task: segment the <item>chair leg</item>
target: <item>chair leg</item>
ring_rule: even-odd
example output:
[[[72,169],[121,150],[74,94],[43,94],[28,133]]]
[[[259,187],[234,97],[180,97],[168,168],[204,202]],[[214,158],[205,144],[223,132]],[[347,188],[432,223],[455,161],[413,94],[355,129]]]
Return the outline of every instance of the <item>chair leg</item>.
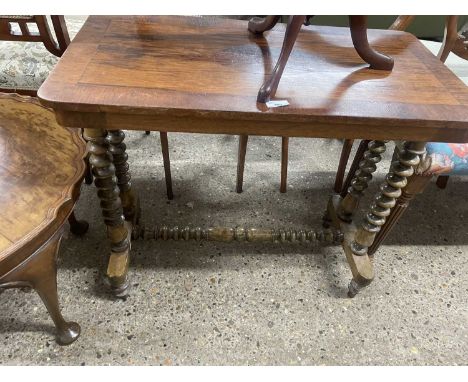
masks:
[[[68,219],[68,220],[70,227],[70,231],[74,234],[78,236],[81,236],[85,234],[88,230],[89,226],[88,222],[87,222],[83,220],[77,220],[74,212],[73,210]]]
[[[248,25],[248,29],[251,33],[260,34],[273,28],[277,23],[280,19],[280,16],[266,16],[265,18],[255,17],[254,17],[250,20],[249,21]]]
[[[441,175],[437,177],[436,183],[437,187],[441,189],[445,189],[447,185],[449,178],[449,176],[447,175]]]
[[[84,158],[86,167],[85,170],[85,184],[90,185],[93,183],[93,177],[90,164],[89,163],[89,155],[87,155],[85,159]]]
[[[344,176],[349,157],[353,144],[354,140],[346,139],[343,144],[340,159],[338,168],[335,180],[334,188],[334,192],[338,194],[342,192]]]
[[[352,179],[354,178],[355,174],[359,167],[359,163],[361,162],[368,147],[370,140],[362,140],[359,145],[347,176],[345,181],[340,192],[341,197],[344,198],[346,195],[351,184]]]
[[[392,230],[408,207],[411,200],[418,194],[422,193],[431,180],[431,176],[415,174],[413,176],[409,177],[405,188],[403,188],[401,196],[397,199],[396,204],[391,210],[390,214],[386,219],[385,223],[377,234],[372,244],[368,250],[368,255],[370,256],[374,255],[377,250]]]
[[[458,16],[447,16],[445,26],[444,37],[442,45],[437,55],[438,58],[443,62],[445,62],[448,56],[452,50],[458,37],[457,24],[458,20]]]
[[[281,163],[281,175],[280,192],[282,193],[286,193],[287,187],[287,182],[288,160],[288,155],[289,137],[282,137],[282,142]]]
[[[243,187],[243,179],[245,163],[246,152],[248,139],[248,135],[240,135],[239,137],[238,154],[237,175],[236,190],[237,193],[242,193]]]
[[[55,325],[57,331],[56,340],[61,345],[68,345],[75,341],[80,335],[80,326],[74,322],[67,322],[63,317],[60,310],[57,291],[57,282],[56,278],[57,274],[56,262],[56,258],[62,234],[62,229],[60,231],[33,254],[33,255],[2,278],[0,278],[0,283],[7,287],[12,287],[28,285],[35,289],[41,298],[47,309]]]
[[[290,16],[284,38],[281,52],[272,74],[268,80],[263,83],[258,93],[257,102],[261,103],[265,103],[269,101],[270,97],[274,96],[281,78],[283,72],[302,25],[307,17],[305,16]]]
[[[397,17],[397,18],[393,23],[388,29],[393,30],[401,31],[405,31],[411,24],[416,16],[408,15],[402,15]]]
[[[171,201],[173,198],[172,181],[170,165],[169,148],[168,143],[167,132],[160,132],[161,148],[162,148],[163,162],[165,174],[166,187],[167,197]]]
[[[372,282],[374,275],[370,248],[378,246],[388,233],[403,212],[414,195],[420,192],[429,181],[431,177],[422,177],[419,172],[427,168],[425,142],[406,141],[396,156],[397,160],[393,161],[388,173],[375,198],[370,204],[362,222],[355,232],[353,242],[347,244],[347,258],[353,274],[353,278],[349,286],[348,296],[353,297],[364,287]],[[365,160],[360,163],[369,162],[372,156],[365,154]],[[350,189],[356,190],[358,184],[353,183]],[[379,141],[373,141],[369,144],[369,148],[374,144]],[[342,199],[341,206],[346,199]],[[381,236],[377,242],[377,235]],[[388,223],[387,228],[383,227]]]
[[[376,51],[369,45],[367,35],[367,16],[360,16],[354,15],[349,17],[350,30],[353,43],[356,51],[363,60],[369,64],[371,69],[392,71],[394,64],[394,59]]]

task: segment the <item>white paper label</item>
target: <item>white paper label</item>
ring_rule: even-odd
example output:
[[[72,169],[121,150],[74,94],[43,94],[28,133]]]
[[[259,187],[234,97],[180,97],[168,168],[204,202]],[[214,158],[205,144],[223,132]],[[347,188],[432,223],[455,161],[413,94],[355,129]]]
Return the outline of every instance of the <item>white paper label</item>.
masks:
[[[289,102],[286,100],[274,100],[266,102],[267,107],[272,108],[287,106],[289,105]]]

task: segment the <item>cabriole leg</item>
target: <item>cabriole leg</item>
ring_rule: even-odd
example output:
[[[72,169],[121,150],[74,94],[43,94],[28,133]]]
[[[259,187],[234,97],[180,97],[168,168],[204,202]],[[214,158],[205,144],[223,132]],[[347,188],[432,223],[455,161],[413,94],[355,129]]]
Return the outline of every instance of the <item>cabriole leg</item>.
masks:
[[[353,44],[357,52],[362,59],[369,64],[371,69],[384,70],[392,71],[394,64],[394,59],[376,51],[369,45],[367,35],[367,16],[359,16],[355,15],[353,16],[349,16],[350,28]]]
[[[283,72],[302,25],[304,23],[306,16],[289,16],[289,19],[283,42],[282,49],[276,65],[271,76],[261,87],[258,93],[257,102],[262,103],[268,102],[271,96],[274,96],[281,78]]]
[[[280,19],[280,16],[267,16],[263,18],[258,17],[254,17],[249,21],[248,26],[248,30],[252,33],[258,34],[262,34],[264,32],[273,28],[277,23]]]
[[[59,345],[69,345],[79,337],[81,329],[78,323],[65,321],[61,313],[58,299],[57,286],[57,273],[56,260],[63,231],[62,227],[54,236],[25,261],[0,279],[0,284],[6,287],[29,286],[35,289],[41,298],[49,313],[55,325],[57,331],[56,340]]]

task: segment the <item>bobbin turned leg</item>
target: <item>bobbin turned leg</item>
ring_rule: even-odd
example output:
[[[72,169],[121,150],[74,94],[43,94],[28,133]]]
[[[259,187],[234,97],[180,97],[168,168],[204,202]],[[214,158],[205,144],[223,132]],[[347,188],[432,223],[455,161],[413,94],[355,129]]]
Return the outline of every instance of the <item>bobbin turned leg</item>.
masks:
[[[80,335],[80,327],[78,323],[65,321],[61,313],[58,299],[57,286],[57,273],[56,260],[63,231],[63,227],[40,248],[26,260],[8,273],[4,277],[0,277],[0,284],[4,287],[18,287],[25,286],[32,287],[38,293],[47,309],[55,325],[57,331],[56,338],[57,343],[61,345],[68,345],[75,341]]]
[[[371,69],[384,70],[392,71],[394,64],[394,59],[376,51],[369,45],[367,35],[367,16],[349,16],[350,30],[353,44],[357,52],[362,59],[369,64]]]
[[[130,244],[130,231],[129,226],[125,224],[123,213],[122,203],[119,194],[119,189],[115,181],[116,170],[113,163],[113,157],[110,151],[110,146],[106,130],[98,129],[85,129],[84,137],[88,143],[88,150],[90,153],[90,162],[95,180],[95,183],[105,223],[107,227],[107,235],[110,241],[111,251],[106,274],[110,284],[112,292],[117,296],[125,296],[128,285],[127,275],[129,262]],[[137,215],[137,209],[134,196],[129,185],[130,191],[124,187],[130,181],[124,175],[125,171],[121,169],[120,175],[123,188],[122,192],[126,200],[126,214],[129,219],[134,219]],[[117,145],[112,145],[114,151],[122,150],[118,143]],[[115,134],[113,139],[121,138],[120,134]],[[123,166],[121,161],[118,166]],[[128,180],[123,181],[124,177]]]
[[[351,165],[347,176],[341,189],[338,193],[344,198],[348,192],[351,182],[355,175],[359,167],[359,163],[363,160],[364,153],[367,151],[370,140],[362,140],[359,145],[356,151],[353,161]]]
[[[431,175],[425,175],[414,173],[408,180],[406,187],[402,189],[402,194],[398,199],[395,206],[391,211],[380,231],[377,234],[372,244],[367,251],[370,256],[374,255],[374,254],[404,213],[409,205],[410,201],[418,194],[422,193],[428,184],[429,184],[432,177]]]
[[[140,209],[138,196],[133,191],[131,183],[131,176],[129,171],[128,156],[126,152],[126,146],[124,142],[125,134],[122,130],[118,130],[114,131],[109,131],[107,138],[110,144],[109,146],[109,150],[112,155],[112,159],[115,169],[115,174],[117,178],[117,182],[120,192],[119,194],[122,204],[125,220],[132,222],[133,224],[137,224],[140,214]]]
[[[356,256],[351,249],[356,231],[356,227],[352,220],[354,212],[357,208],[364,191],[368,186],[369,181],[372,179],[372,175],[376,170],[376,164],[381,161],[381,156],[386,148],[386,141],[371,141],[367,144],[360,143],[360,150],[366,148],[363,154],[358,156],[363,160],[359,160],[359,167],[355,172],[346,194],[344,198],[337,194],[333,195],[329,202],[326,216],[324,221],[324,225],[330,222],[338,229],[343,230],[344,238],[342,246],[355,281],[350,286],[352,293],[349,294],[355,294],[362,286],[370,283],[374,277],[373,264],[368,256]],[[353,165],[357,164],[355,159]],[[354,172],[354,168],[350,170]]]
[[[364,191],[368,186],[369,181],[372,179],[372,175],[377,169],[376,164],[381,161],[383,152],[386,150],[386,141],[370,141],[368,144],[367,149],[364,153],[363,158],[359,163],[359,168],[355,173],[347,192],[347,193],[340,203],[337,213],[340,219],[346,222],[351,222],[353,213],[357,208]]]
[[[380,186],[380,190],[370,208],[363,222],[354,235],[354,239],[350,246],[352,252],[354,257],[358,257],[367,258],[369,249],[374,243],[376,236],[384,225],[392,210],[395,207],[396,201],[402,194],[402,189],[406,187],[408,183],[408,178],[414,174],[416,166],[420,164],[421,158],[425,153],[425,142],[406,142],[403,147],[402,151],[398,153],[397,158],[399,160],[393,162],[387,175],[384,183]],[[353,279],[349,286],[348,297],[354,297],[358,291],[370,283],[373,279],[363,279],[360,275],[353,272]]]

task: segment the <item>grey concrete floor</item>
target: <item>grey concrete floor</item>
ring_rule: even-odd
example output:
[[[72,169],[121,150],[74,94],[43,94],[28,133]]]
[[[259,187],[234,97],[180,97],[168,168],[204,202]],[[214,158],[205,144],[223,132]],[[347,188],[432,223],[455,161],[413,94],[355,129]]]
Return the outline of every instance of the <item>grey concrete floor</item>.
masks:
[[[376,281],[353,300],[345,296],[351,275],[340,247],[311,248],[299,245],[277,245],[164,242],[134,242],[130,272],[131,282],[130,296],[124,301],[110,297],[101,277],[109,249],[94,187],[83,185],[76,215],[89,221],[90,229],[86,237],[78,238],[70,234],[63,240],[60,252],[58,283],[64,315],[80,323],[83,331],[77,342],[66,348],[54,343],[54,327],[36,293],[9,289],[0,294],[0,364],[45,365],[225,365],[466,365],[468,352],[467,329],[468,181],[453,176],[444,192],[431,184],[425,193],[413,202],[403,219],[375,257]],[[141,197],[144,221],[150,224],[159,221],[181,225],[253,225],[267,227],[318,227],[332,186],[341,146],[341,141],[291,139],[288,190],[286,194],[279,194],[280,138],[250,137],[243,194],[235,194],[237,138],[228,136],[169,134],[175,199],[169,202],[166,198],[158,133],[129,132],[126,139],[134,185]],[[388,167],[391,147],[363,204],[370,199]]]

